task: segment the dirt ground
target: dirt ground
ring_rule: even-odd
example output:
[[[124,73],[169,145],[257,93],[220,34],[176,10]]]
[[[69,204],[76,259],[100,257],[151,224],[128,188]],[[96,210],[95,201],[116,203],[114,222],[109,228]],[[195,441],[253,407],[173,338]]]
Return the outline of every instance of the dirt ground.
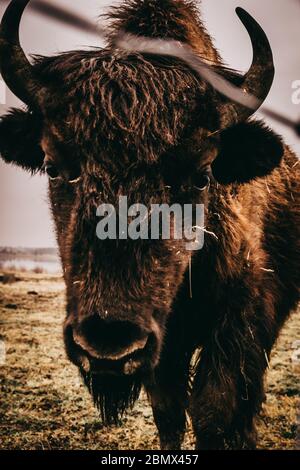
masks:
[[[64,316],[64,286],[60,277],[41,274],[17,274],[19,280],[6,283],[7,279],[0,276],[0,344],[6,348],[6,360],[0,356],[0,449],[36,450],[47,449],[86,449],[101,450],[158,449],[158,441],[151,411],[143,395],[132,412],[125,418],[122,427],[103,428],[99,422],[98,417],[87,392],[81,383],[76,369],[66,360],[62,339],[62,323]],[[259,449],[291,449],[300,448],[300,438],[297,430],[300,419],[299,399],[300,395],[299,375],[300,369],[297,359],[300,355],[300,312],[294,314],[285,327],[276,348],[273,352],[267,380],[267,400],[259,426]],[[190,430],[186,436],[185,449],[192,449],[193,439]]]

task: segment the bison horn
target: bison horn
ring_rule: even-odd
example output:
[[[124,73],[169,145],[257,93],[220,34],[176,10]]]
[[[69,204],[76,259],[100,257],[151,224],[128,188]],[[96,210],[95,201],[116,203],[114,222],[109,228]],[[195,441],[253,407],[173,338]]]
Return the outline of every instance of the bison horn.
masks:
[[[30,0],[13,0],[9,5],[2,19],[0,27],[0,72],[6,84],[15,95],[27,105],[32,105],[36,101],[37,91],[41,86],[35,76],[34,69],[28,60],[20,45],[19,34],[19,27],[23,12]]]
[[[249,71],[244,75],[241,88],[245,94],[257,98],[252,102],[256,103],[251,108],[235,103],[229,101],[224,107],[224,113],[222,117],[222,128],[228,128],[234,123],[245,121],[258,110],[267,97],[272,86],[275,72],[272,50],[268,39],[265,33],[259,24],[243,8],[237,8],[236,11],[238,16],[247,30],[252,43],[253,53],[253,60]]]

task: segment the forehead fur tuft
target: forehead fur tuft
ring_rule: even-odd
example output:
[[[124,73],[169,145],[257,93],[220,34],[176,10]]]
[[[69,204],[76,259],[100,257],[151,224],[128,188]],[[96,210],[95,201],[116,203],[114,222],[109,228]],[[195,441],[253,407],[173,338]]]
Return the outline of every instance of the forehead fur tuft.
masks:
[[[102,15],[109,20],[110,28],[110,33],[109,38],[111,43],[121,30],[135,35],[155,38],[174,39],[188,44],[195,49],[200,54],[207,59],[215,62],[219,62],[219,57],[205,28],[201,20],[199,12],[199,7],[200,1],[192,0],[125,0],[118,5],[110,7],[108,14]]]

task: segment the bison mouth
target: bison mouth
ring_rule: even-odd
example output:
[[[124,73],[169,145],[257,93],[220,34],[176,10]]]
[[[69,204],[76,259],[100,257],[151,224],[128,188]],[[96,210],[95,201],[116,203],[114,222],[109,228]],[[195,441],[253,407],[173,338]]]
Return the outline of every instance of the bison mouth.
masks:
[[[153,369],[157,364],[157,355],[158,343],[154,333],[149,334],[147,337],[137,342],[132,346],[126,348],[114,354],[105,353],[100,353],[92,348],[87,351],[85,346],[73,330],[72,326],[67,325],[64,330],[64,336],[67,354],[72,363],[78,366],[81,371],[92,376],[96,375],[129,376],[133,376],[137,374],[142,375]]]
[[[85,384],[93,398],[94,404],[99,410],[101,419],[104,425],[119,424],[124,413],[128,408],[132,408],[140,393],[143,379],[150,374],[154,367],[157,348],[157,342],[155,334],[150,334],[147,339],[136,344],[132,350],[124,351],[111,357],[102,358],[93,356],[85,351],[78,343],[78,339],[74,334],[72,326],[69,325],[64,328],[64,334],[66,349],[69,359],[78,367]]]
[[[83,378],[84,382],[92,396],[96,407],[100,412],[100,416],[104,425],[119,424],[122,416],[127,409],[132,407],[139,396],[142,384],[147,377],[151,376],[159,361],[160,342],[158,333],[155,329],[130,345],[112,353],[107,351],[101,353],[90,344],[88,352],[86,345],[76,333],[76,327],[67,319],[64,328],[64,338],[67,354],[71,362],[78,366],[80,373]]]
[[[152,356],[151,352],[153,349],[155,342],[154,336],[151,336],[137,344],[132,350],[128,349],[114,356],[95,357],[86,352],[85,352],[83,357],[81,357],[81,367],[87,372],[94,375],[106,374],[119,376],[122,375],[131,376],[151,368],[151,360]]]
[[[89,358],[90,373],[94,374],[130,375],[133,375],[139,371],[144,367],[145,361],[145,357],[147,354],[147,346],[143,349],[138,349],[132,353],[130,353],[118,359],[101,359]]]

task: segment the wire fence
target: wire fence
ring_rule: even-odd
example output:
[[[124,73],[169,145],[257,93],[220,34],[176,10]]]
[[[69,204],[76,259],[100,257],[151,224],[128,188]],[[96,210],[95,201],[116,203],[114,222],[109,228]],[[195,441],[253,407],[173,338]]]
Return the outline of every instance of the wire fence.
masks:
[[[187,45],[174,40],[154,39],[137,36],[120,31],[119,35],[115,42],[115,47],[131,52],[147,53],[170,56],[177,58],[187,63],[201,78],[209,83],[220,93],[232,101],[252,110],[257,110],[259,101],[255,96],[245,92],[230,82],[220,75],[207,63],[202,59]],[[30,6],[31,10],[62,23],[76,28],[90,34],[95,34],[105,40],[108,32],[104,27],[83,18],[68,9],[54,5],[47,1],[35,0]],[[290,117],[265,106],[260,106],[259,112],[285,126],[291,128],[300,138],[300,120],[294,121]],[[0,0],[3,3],[8,3],[7,0]]]

